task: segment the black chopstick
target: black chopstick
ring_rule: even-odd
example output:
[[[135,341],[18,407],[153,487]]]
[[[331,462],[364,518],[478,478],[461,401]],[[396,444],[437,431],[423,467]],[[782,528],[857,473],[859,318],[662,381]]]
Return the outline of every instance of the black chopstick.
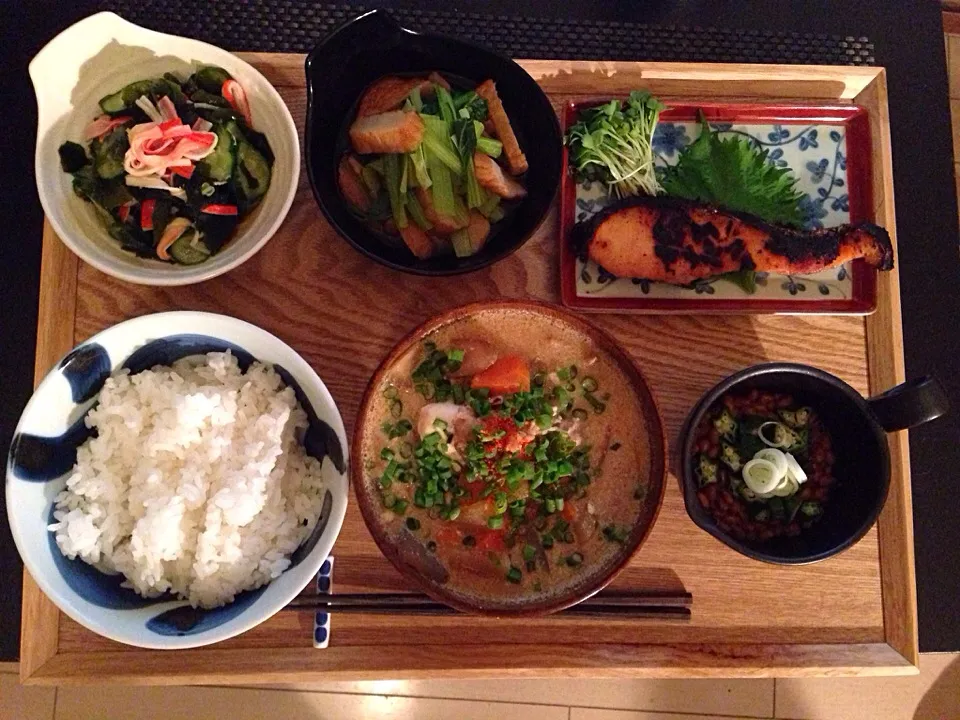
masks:
[[[359,594],[304,595],[294,599],[284,610],[300,610],[342,613],[436,615],[457,614],[455,609],[419,593],[358,593]],[[608,592],[594,596],[560,612],[579,617],[609,618],[613,617],[630,618],[689,619],[692,596],[688,593],[643,592]]]

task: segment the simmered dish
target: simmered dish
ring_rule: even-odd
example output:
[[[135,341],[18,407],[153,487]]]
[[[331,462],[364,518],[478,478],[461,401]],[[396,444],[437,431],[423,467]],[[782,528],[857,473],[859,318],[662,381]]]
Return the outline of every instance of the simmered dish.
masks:
[[[200,264],[218,252],[229,240],[241,220],[251,213],[269,189],[274,156],[266,137],[255,130],[245,89],[222,68],[205,65],[184,81],[171,73],[134,82],[99,100],[100,114],[88,124],[83,134],[87,147],[66,141],[59,150],[62,169],[73,176],[73,189],[79,197],[93,204],[112,238],[125,250],[146,258],[187,265]]]
[[[503,310],[486,312],[440,329],[396,364],[379,388],[372,405],[363,442],[365,478],[380,501],[379,523],[403,558],[430,579],[473,599],[522,597],[563,591],[607,568],[622,553],[648,500],[649,447],[642,413],[628,378],[590,339],[566,326]]]
[[[790,395],[753,390],[747,395],[728,394],[706,415],[698,428],[694,443],[694,470],[700,485],[698,496],[702,505],[709,510],[721,528],[741,539],[766,540],[780,536],[797,536],[821,517],[834,479],[832,473],[834,457],[830,438],[814,409],[796,403]]]
[[[426,76],[381,78],[365,90],[348,133],[351,151],[343,156],[338,167],[338,185],[349,206],[373,229],[381,233],[386,243],[406,248],[417,258],[426,259],[439,254],[473,255],[480,251],[512,205],[527,194],[524,185],[515,177],[527,172],[527,162],[492,79],[473,87],[455,87],[437,72]]]

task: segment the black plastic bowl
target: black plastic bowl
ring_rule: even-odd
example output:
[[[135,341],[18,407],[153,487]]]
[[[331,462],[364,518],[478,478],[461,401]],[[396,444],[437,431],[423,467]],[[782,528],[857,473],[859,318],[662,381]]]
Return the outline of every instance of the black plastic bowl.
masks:
[[[846,383],[830,374],[810,366],[786,363],[770,363],[747,368],[722,381],[702,397],[685,422],[680,439],[680,478],[686,509],[694,523],[736,551],[755,559],[778,564],[801,564],[821,560],[845,550],[863,537],[875,522],[886,500],[890,483],[890,461],[886,433],[923,424],[948,412],[948,402],[943,388],[935,378],[926,377],[900,385],[880,395],[866,399]],[[702,506],[697,496],[698,484],[693,465],[695,431],[705,414],[729,392],[743,394],[753,389],[791,394],[798,403],[814,408],[831,437],[835,457],[834,474],[836,480],[820,521],[796,537],[782,537],[764,541],[739,540],[718,527],[710,512]]]
[[[537,229],[549,211],[558,188],[562,170],[562,135],[554,108],[537,83],[514,61],[477,45],[438,35],[417,33],[404,28],[385,12],[378,9],[355,18],[331,34],[306,57],[308,103],[305,136],[307,172],[316,200],[329,222],[352,246],[378,262],[403,271],[423,275],[449,275],[473,271],[490,265],[518,249]],[[492,78],[530,167],[522,180],[529,193],[505,219],[494,226],[494,232],[484,248],[474,256],[459,258],[451,255],[419,261],[403,247],[390,247],[350,212],[337,187],[336,172],[345,133],[360,95],[369,84],[386,75],[425,73],[435,71],[479,83]]]

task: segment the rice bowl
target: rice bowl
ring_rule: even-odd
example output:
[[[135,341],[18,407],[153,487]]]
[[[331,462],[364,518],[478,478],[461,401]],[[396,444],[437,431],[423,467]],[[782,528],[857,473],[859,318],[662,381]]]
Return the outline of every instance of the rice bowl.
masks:
[[[201,312],[168,312],[131,319],[100,332],[67,354],[37,387],[16,428],[7,465],[6,504],[12,535],[27,571],[46,596],[66,615],[90,630],[115,641],[146,648],[169,649],[200,647],[232,637],[270,618],[312,582],[331,551],[345,517],[348,495],[348,447],[344,426],[332,396],[307,362],[281,340],[261,329],[231,317]],[[119,511],[97,492],[120,489],[112,481],[94,488],[85,470],[92,465],[101,481],[106,466],[92,436],[119,443],[119,418],[106,418],[99,405],[129,408],[120,397],[129,392],[159,400],[148,372],[161,365],[166,373],[183,358],[228,352],[242,371],[243,385],[250,383],[265,406],[250,405],[237,390],[184,392],[189,371],[178,371],[180,389],[162,395],[169,413],[172,394],[194,397],[190,402],[207,405],[198,413],[227,420],[233,411],[228,395],[237,392],[237,416],[267,408],[262,427],[242,419],[243,437],[230,433],[237,455],[221,447],[219,452],[236,460],[250,447],[257,449],[250,461],[258,468],[242,474],[213,471],[206,494],[187,489],[184,478],[207,464],[196,457],[196,443],[180,457],[170,435],[146,433],[135,445],[140,458],[127,457],[130,479],[124,489],[170,511],[174,490],[152,485],[148,499],[133,469],[153,464],[177,469],[176,494],[191,498],[192,510],[184,499],[182,522],[171,532],[159,513]],[[208,546],[186,532],[202,506],[210,511],[211,497],[226,489],[214,503],[221,525]],[[285,517],[274,513],[269,491],[249,492],[254,479],[284,478],[266,485],[278,487]],[[69,536],[74,559],[65,556],[57,542],[57,533]],[[91,513],[78,524],[57,513],[78,510]],[[219,372],[241,383],[227,355]],[[218,504],[230,494],[235,500],[228,528],[226,509]],[[295,475],[307,483],[307,492],[289,492]],[[205,442],[193,437],[209,454],[222,437]],[[228,548],[238,548],[250,562],[237,563]],[[284,469],[278,457],[269,457],[268,445],[288,458]],[[253,525],[238,527],[256,509]],[[228,484],[222,482],[227,475],[244,486]],[[145,532],[137,539],[135,517]],[[209,464],[226,470],[223,458]],[[245,439],[250,432],[258,436],[251,445]],[[289,460],[302,449],[306,458]],[[108,524],[99,514],[116,515]],[[210,395],[225,396],[213,404]]]

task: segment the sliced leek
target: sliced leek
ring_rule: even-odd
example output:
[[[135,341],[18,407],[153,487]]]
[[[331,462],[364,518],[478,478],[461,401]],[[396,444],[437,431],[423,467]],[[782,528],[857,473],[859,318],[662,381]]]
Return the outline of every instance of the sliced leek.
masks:
[[[789,453],[785,453],[785,457],[787,464],[787,474],[795,479],[798,484],[803,484],[809,478],[805,472],[793,455]]]
[[[782,478],[788,473],[789,467],[789,462],[785,453],[778,449],[770,447],[760,450],[754,455],[754,459],[761,459],[766,460],[772,463],[776,466],[778,476]]]
[[[760,496],[770,493],[777,488],[783,478],[777,471],[777,466],[768,460],[754,458],[745,464],[742,472],[744,480],[749,489]]]
[[[749,491],[759,499],[768,499],[772,497],[790,497],[798,491],[801,484],[807,480],[806,474],[792,455],[771,446],[758,451],[752,459],[744,465],[742,473],[744,481]]]
[[[788,443],[780,423],[775,421],[769,421],[762,424],[758,429],[757,433],[761,441],[768,446],[772,448],[779,448],[786,447]],[[765,434],[766,428],[772,428],[772,438]]]

